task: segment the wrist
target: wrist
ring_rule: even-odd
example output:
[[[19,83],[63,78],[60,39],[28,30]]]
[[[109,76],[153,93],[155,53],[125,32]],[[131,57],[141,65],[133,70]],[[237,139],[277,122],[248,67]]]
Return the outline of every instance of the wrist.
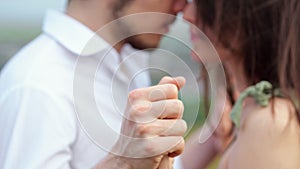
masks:
[[[133,168],[129,162],[129,161],[122,157],[116,155],[110,154],[96,166],[95,169],[133,169]]]

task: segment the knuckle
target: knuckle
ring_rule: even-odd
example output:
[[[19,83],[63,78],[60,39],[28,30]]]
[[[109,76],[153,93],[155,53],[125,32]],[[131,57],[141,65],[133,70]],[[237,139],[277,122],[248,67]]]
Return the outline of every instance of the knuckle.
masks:
[[[154,148],[154,144],[153,146],[152,142],[147,142],[146,146],[145,147],[145,151],[150,154],[151,154],[155,151]]]
[[[178,144],[179,150],[180,148],[183,152],[183,150],[185,146],[185,141],[183,137],[182,137],[178,140],[180,140]]]
[[[186,132],[188,127],[187,128],[187,124],[185,120],[181,120],[181,124],[182,126],[181,127],[183,131],[183,134]]]
[[[177,141],[175,146],[180,147],[184,147],[185,146],[185,142],[184,137],[180,136],[181,137],[177,137]]]
[[[151,108],[150,104],[144,104],[140,103],[138,104],[134,104],[132,107],[133,112],[136,112],[132,115],[139,117],[144,115],[142,114],[144,114],[150,110]]]
[[[146,153],[151,156],[156,155],[157,155],[158,151],[157,153],[157,148],[158,144],[157,146],[154,141],[152,139],[148,139],[145,144],[144,147]]]
[[[185,121],[181,119],[179,121],[178,119],[174,125],[174,128],[176,128],[176,135],[179,136],[183,136],[187,130],[188,126],[187,128],[187,124],[186,121]]]
[[[170,97],[175,97],[173,98],[177,97],[178,93],[178,90],[176,85],[172,84],[168,84],[167,87],[167,92],[172,96]]]
[[[173,79],[169,76],[165,76],[160,80],[163,81],[168,81]]]
[[[178,110],[179,115],[181,116],[183,113],[184,109],[184,105],[182,101],[180,100],[175,100],[174,99],[173,104],[172,106],[177,110]]]
[[[161,158],[163,157],[160,156],[155,156],[151,158],[152,163],[157,164],[159,164],[161,162]]]
[[[142,89],[137,89],[130,91],[128,95],[128,99],[131,101],[133,101],[141,98],[142,96],[143,91],[142,93],[141,90]]]
[[[144,136],[148,134],[149,132],[149,127],[146,125],[139,124],[138,126],[137,124],[136,130],[136,134],[139,136]]]

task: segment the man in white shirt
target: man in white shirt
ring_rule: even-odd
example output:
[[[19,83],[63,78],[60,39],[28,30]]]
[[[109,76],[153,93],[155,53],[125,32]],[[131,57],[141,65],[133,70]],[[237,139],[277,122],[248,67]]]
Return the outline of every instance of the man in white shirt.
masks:
[[[147,53],[134,50],[130,45],[137,49],[156,48],[162,34],[138,34],[146,28],[155,25],[160,33],[166,33],[167,28],[173,20],[161,18],[157,18],[157,22],[150,19],[143,22],[139,19],[120,20],[116,22],[118,26],[114,25],[95,34],[98,29],[119,18],[132,14],[147,12],[157,12],[175,15],[184,8],[185,0],[70,0],[65,13],[49,11],[45,17],[42,34],[26,46],[6,65],[1,74],[0,85],[0,168],[7,169],[50,169],[71,168],[75,169],[94,168],[126,168],[141,169],[172,168],[172,158],[180,154],[183,149],[183,135],[186,129],[186,124],[181,118],[183,110],[183,105],[177,98],[178,91],[184,84],[184,78],[163,78],[159,85],[141,89],[149,84],[149,77],[146,71],[133,78],[139,71],[147,67]],[[125,92],[123,87],[130,83],[130,88],[141,88],[130,92],[127,107],[124,103],[127,99],[128,88]],[[89,97],[90,92],[94,93],[94,98]],[[100,113],[101,117],[95,116],[94,112]],[[128,38],[124,35],[137,35]]]

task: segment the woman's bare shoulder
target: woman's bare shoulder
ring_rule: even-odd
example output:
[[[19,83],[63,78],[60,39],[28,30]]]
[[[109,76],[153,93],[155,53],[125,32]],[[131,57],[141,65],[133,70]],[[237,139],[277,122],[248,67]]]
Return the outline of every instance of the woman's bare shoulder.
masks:
[[[286,132],[286,131],[290,132],[291,128],[294,132],[298,131],[300,134],[299,121],[296,110],[293,104],[290,100],[282,98],[276,98],[272,100],[271,100],[268,106],[264,107],[256,106],[252,109],[250,108],[242,122],[242,129],[249,130],[255,130],[256,132],[263,131],[261,132],[266,131],[270,134],[282,134]]]
[[[272,100],[269,105],[265,107],[255,106],[250,107],[241,121],[241,126],[238,132],[236,140],[229,158],[229,168],[236,169],[271,168],[290,169],[299,168],[300,164],[300,132],[299,123],[295,109],[292,103],[285,99],[277,98]],[[273,109],[271,108],[273,103]]]

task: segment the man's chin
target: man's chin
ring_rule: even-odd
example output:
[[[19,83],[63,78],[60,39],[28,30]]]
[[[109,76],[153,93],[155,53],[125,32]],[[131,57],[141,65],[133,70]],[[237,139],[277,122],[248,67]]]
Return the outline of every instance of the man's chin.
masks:
[[[140,42],[142,43],[131,43],[132,47],[139,50],[155,50],[157,47],[158,49],[159,43],[152,44],[148,44],[144,43]]]

